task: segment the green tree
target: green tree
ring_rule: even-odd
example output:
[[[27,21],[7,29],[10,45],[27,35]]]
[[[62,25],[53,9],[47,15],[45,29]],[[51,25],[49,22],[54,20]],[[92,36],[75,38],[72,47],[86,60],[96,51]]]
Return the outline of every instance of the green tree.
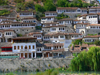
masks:
[[[25,0],[13,0],[17,3],[21,3],[26,1]]]
[[[45,12],[45,11],[44,7],[38,4],[35,5],[35,10],[38,12]]]
[[[100,48],[98,47],[93,47],[89,48],[89,51],[85,52],[87,51],[83,51],[79,54],[77,55],[79,56],[74,57],[71,61],[70,67],[71,71],[100,71],[100,63],[99,65],[100,61]]]
[[[45,15],[38,11],[36,13],[36,18],[39,22],[40,21],[42,16],[43,18]]]
[[[95,43],[96,45],[100,46],[100,41],[98,40],[96,40]]]
[[[17,9],[21,10],[20,11],[24,9],[24,3],[19,3],[16,5]]]
[[[76,40],[75,41],[74,39],[73,44],[76,45],[82,44],[82,40],[78,39]]]
[[[56,11],[56,6],[51,2],[46,2],[48,3],[44,3],[44,7],[46,11]]]
[[[69,16],[68,15],[64,15],[63,13],[56,16],[58,17],[55,17],[59,20],[65,18],[69,18]]]
[[[67,2],[66,0],[57,0],[57,6],[60,7],[65,7],[65,6]]]

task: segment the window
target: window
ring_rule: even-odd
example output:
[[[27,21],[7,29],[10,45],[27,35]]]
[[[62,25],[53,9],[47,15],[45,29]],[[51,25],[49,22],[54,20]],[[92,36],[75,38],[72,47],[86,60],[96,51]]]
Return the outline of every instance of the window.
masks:
[[[54,36],[54,38],[58,38],[58,36]]]
[[[56,28],[52,28],[52,30],[56,30]]]
[[[60,38],[64,38],[64,36],[60,36]]]
[[[18,45],[18,49],[19,51],[19,47]]]
[[[29,49],[31,49],[31,46],[29,46]]]
[[[34,46],[33,44],[33,48],[34,50]]]
[[[16,50],[16,46],[14,46],[14,50]]]
[[[23,46],[21,46],[21,49],[23,49]]]

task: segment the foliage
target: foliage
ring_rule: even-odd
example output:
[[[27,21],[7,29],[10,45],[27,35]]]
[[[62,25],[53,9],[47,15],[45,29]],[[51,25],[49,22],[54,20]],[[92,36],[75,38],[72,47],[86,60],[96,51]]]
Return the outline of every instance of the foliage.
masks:
[[[98,40],[95,41],[95,45],[96,45],[100,46],[100,41]]]
[[[8,75],[14,75],[16,74],[10,73],[5,74]]]
[[[98,34],[88,34],[88,36],[93,36]]]
[[[53,2],[53,0],[46,0],[45,4],[44,2],[44,7],[46,11],[56,11],[56,7]]]
[[[87,51],[83,51],[79,54],[77,55],[79,56],[74,57],[71,61],[70,67],[71,71],[100,71],[100,63],[99,65],[100,61],[100,48],[98,47],[92,47],[88,50],[90,51],[85,52]]]
[[[64,15],[63,13],[56,16],[58,17],[55,17],[59,20],[65,18],[69,18],[69,16],[68,15]]]
[[[18,11],[22,11],[23,10],[30,9],[28,8],[34,9],[34,2],[32,1],[28,2],[26,2],[18,3],[16,4],[17,10]]]
[[[78,39],[77,39],[72,42],[75,46],[76,45],[82,44],[82,40]]]
[[[19,3],[21,3],[25,1],[26,0],[14,0],[14,2]]]
[[[60,7],[84,7],[93,6],[95,4],[93,3],[91,4],[82,2],[82,0],[74,0],[71,2],[70,2],[67,0],[57,0],[57,6]]]
[[[41,26],[36,26],[36,30],[41,30],[42,29]]]
[[[38,73],[35,75],[58,75],[59,74],[58,70],[54,69],[51,69],[44,72]]]
[[[4,10],[0,10],[0,16],[2,16],[10,14],[10,11],[9,11],[5,9]]]
[[[8,4],[8,0],[0,0],[0,5],[7,5]]]
[[[35,5],[35,10],[39,12],[45,12],[45,11],[44,7],[38,4]]]
[[[40,18],[46,16],[40,12],[36,12],[36,19],[39,21],[42,19]]]
[[[22,34],[17,34],[17,37],[22,37]]]

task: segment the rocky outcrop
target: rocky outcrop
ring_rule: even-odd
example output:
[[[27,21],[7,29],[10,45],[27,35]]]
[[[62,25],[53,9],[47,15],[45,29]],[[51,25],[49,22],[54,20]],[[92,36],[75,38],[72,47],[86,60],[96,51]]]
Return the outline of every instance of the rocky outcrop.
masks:
[[[72,59],[66,58],[58,58],[60,59],[56,58],[58,59],[1,59],[0,62],[0,72],[17,72],[15,71],[20,72],[29,72],[42,71],[46,71],[44,70],[54,68],[63,67],[68,67],[70,63],[70,60]]]

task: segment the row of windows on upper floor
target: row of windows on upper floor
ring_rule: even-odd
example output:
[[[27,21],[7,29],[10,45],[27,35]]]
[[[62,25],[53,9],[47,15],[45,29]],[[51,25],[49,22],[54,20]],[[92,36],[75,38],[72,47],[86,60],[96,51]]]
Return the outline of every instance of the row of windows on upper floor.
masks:
[[[91,26],[91,28],[100,28],[100,26]]]
[[[65,30],[65,28],[59,28],[59,30]],[[52,28],[53,31],[57,30],[55,29],[57,28]]]
[[[25,26],[34,26],[34,24],[32,25],[10,25],[12,26],[8,25],[4,25],[0,26],[0,28],[7,27],[15,27],[22,26],[20,27]]]
[[[51,18],[43,18],[40,20],[54,20]]]
[[[12,32],[6,32],[6,35],[12,35]],[[0,33],[0,36],[2,36],[2,33]]]
[[[35,24],[36,20],[33,21],[24,21],[22,22],[29,23],[33,23],[34,22]]]
[[[81,12],[81,10],[58,10],[58,12]],[[82,12],[87,12],[87,10],[82,10]]]
[[[30,46],[24,46],[26,47],[20,46],[14,46],[14,50],[18,50],[23,49],[21,50],[26,49],[34,49],[34,44],[33,46],[29,45]]]
[[[44,14],[47,15],[58,15],[55,13],[51,13],[49,14]]]
[[[89,16],[89,18],[97,18],[97,16]]]
[[[33,13],[20,13],[20,15],[33,15]]]
[[[59,37],[58,36],[54,36],[48,37],[50,36],[44,36],[44,39],[56,38],[59,38]],[[64,38],[64,36],[60,36],[61,39],[62,38]]]
[[[62,49],[64,47],[62,46],[54,46],[53,49]],[[44,47],[44,49],[50,49],[51,51],[51,47]]]

